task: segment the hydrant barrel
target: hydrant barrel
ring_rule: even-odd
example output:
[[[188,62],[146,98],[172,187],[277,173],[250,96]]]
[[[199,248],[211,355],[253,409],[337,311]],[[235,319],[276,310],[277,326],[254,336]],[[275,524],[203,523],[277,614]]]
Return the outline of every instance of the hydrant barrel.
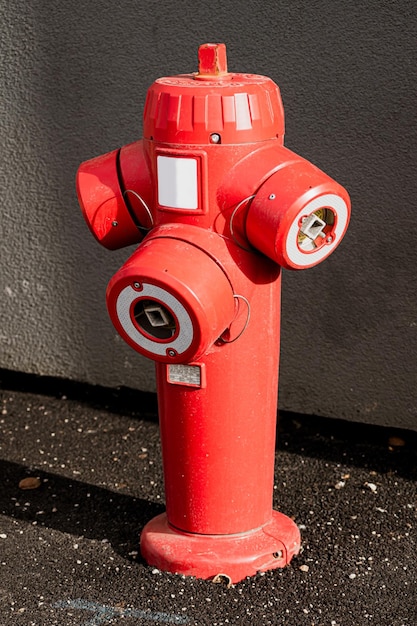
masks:
[[[167,515],[170,525],[185,532],[214,535],[236,534],[260,528],[271,519],[273,484],[277,398],[280,294],[280,270],[275,264],[266,262],[252,253],[242,251],[239,260],[241,277],[235,276],[232,270],[229,277],[242,288],[249,279],[243,275],[247,266],[253,277],[256,266],[262,281],[254,287],[248,285],[245,293],[252,292],[250,301],[236,294],[234,315],[228,331],[199,359],[185,365],[157,364],[160,421],[164,468]],[[272,344],[276,349],[265,349]]]

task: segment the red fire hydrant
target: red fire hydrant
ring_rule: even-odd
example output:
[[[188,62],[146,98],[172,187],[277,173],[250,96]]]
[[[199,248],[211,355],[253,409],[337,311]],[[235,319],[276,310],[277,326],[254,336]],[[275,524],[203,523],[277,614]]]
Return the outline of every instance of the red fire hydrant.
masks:
[[[225,44],[206,44],[199,47],[199,73],[160,78],[149,89],[145,105],[143,139],[81,164],[77,176],[77,193],[86,220],[97,240],[110,250],[137,243],[141,244],[108,284],[107,309],[118,332],[132,348],[155,361],[167,512],[148,522],[141,535],[141,552],[147,563],[164,570],[206,579],[223,572],[234,582],[261,571],[285,566],[300,549],[300,533],[294,521],[272,509],[278,381],[281,267],[295,269],[310,268],[326,258],[341,241],[349,222],[350,204],[347,192],[327,175],[283,146],[284,117],[279,88],[265,76],[228,73]]]

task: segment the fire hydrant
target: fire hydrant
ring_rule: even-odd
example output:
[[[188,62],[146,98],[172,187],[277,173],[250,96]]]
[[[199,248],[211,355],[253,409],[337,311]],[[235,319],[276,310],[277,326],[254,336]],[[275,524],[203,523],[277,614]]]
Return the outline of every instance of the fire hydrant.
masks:
[[[110,250],[140,243],[137,249],[110,281],[106,297],[110,317],[118,333],[133,349],[155,361],[167,513],[150,520],[141,533],[140,546],[144,560],[162,570],[208,579],[222,573],[235,582],[258,572],[285,566],[300,549],[300,531],[293,520],[272,508],[276,430],[280,318],[281,268],[300,269],[311,267],[328,257],[344,236],[350,216],[350,202],[346,190],[309,162],[284,147],[284,114],[279,88],[271,79],[258,75],[228,73],[225,44],[204,44],[198,49],[199,72],[157,79],[147,92],[142,139],[81,164],[77,174],[77,193],[86,221],[98,241]]]

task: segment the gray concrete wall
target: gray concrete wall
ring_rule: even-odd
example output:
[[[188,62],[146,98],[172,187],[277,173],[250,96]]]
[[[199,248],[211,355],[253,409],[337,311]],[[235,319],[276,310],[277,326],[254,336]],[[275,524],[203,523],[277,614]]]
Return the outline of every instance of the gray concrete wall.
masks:
[[[153,364],[137,355],[119,340],[107,316],[104,296],[107,282],[131,251],[107,252],[92,239],[79,210],[74,189],[74,174],[80,162],[134,140],[141,136],[142,112],[147,87],[159,76],[195,70],[198,45],[213,40],[227,44],[229,70],[267,74],[280,85],[286,110],[287,146],[309,159],[349,189],[354,213],[349,231],[340,248],[324,264],[300,273],[284,273],[280,400],[282,409],[417,429],[416,372],[417,343],[416,268],[416,175],[417,15],[414,1],[369,0],[366,4],[343,0],[274,0],[231,2],[189,0],[148,2],[97,0],[1,1],[0,109],[1,268],[0,283],[0,367],[73,379],[108,386],[124,385],[145,390],[154,390]]]

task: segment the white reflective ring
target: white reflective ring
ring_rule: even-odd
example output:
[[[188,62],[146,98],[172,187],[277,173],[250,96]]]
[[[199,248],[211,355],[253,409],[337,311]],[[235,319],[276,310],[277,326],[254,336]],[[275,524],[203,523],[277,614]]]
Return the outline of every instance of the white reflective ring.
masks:
[[[299,266],[308,266],[319,262],[329,255],[339,242],[347,225],[349,214],[347,205],[343,198],[335,194],[326,194],[316,198],[303,206],[295,218],[288,232],[285,243],[285,251],[292,264]],[[337,219],[337,223],[334,232],[333,242],[329,244],[324,244],[314,252],[304,252],[299,249],[298,244],[299,222],[301,218],[314,212],[322,208],[328,208],[334,211]]]
[[[143,287],[140,292],[129,285],[122,290],[119,295],[116,302],[116,314],[123,329],[130,339],[139,347],[147,352],[160,356],[166,356],[167,349],[173,349],[179,354],[183,353],[191,346],[193,339],[193,327],[191,318],[182,303],[169,292],[161,288],[151,284],[142,283]],[[144,298],[144,297],[157,300],[166,305],[174,314],[178,320],[179,328],[179,333],[173,341],[161,343],[148,338],[141,333],[132,321],[130,313],[132,303],[139,298]]]

